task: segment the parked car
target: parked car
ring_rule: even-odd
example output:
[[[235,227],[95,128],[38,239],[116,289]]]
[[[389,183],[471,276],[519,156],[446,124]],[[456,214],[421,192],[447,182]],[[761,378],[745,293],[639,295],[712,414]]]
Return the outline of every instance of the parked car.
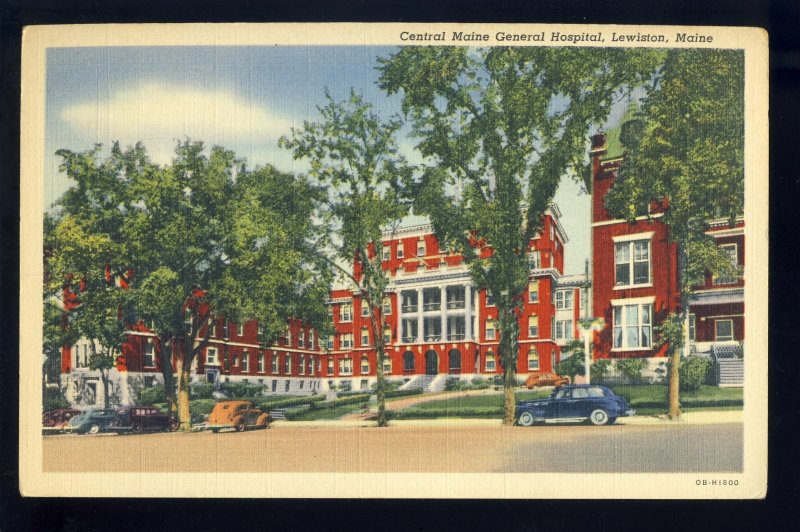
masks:
[[[62,432],[70,420],[77,415],[81,413],[81,411],[77,409],[55,409],[43,413],[42,422],[43,432],[47,433],[58,432]]]
[[[602,425],[613,424],[618,417],[635,415],[634,411],[623,397],[618,396],[610,389],[604,386],[583,384],[562,386],[554,390],[549,399],[522,401],[517,404],[515,417],[518,425],[529,426],[539,423],[580,422],[587,421],[594,425]]]
[[[526,380],[526,385],[528,389],[541,386],[560,386],[572,383],[571,382],[569,377],[559,375],[552,372],[536,372],[530,374]]]
[[[116,416],[114,420],[110,425],[110,429],[119,432],[124,432],[141,433],[147,431],[174,431],[178,429],[179,423],[176,417],[163,414],[158,408],[149,406],[129,406],[116,409]]]
[[[206,428],[216,433],[225,428],[232,428],[240,432],[249,428],[256,429],[264,429],[268,428],[272,420],[271,416],[259,409],[254,407],[252,403],[248,401],[225,401],[216,404],[208,418]]]
[[[68,433],[88,434],[96,434],[102,432],[113,432],[109,427],[116,418],[116,411],[113,409],[92,409],[86,410],[71,418],[63,430]]]

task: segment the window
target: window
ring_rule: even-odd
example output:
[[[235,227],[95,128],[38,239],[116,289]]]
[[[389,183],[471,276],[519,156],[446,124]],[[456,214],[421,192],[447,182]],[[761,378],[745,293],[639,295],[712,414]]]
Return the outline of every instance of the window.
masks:
[[[734,340],[733,320],[728,319],[719,319],[715,321],[715,341],[730,341]]]
[[[529,316],[528,321],[528,336],[532,338],[538,337],[539,333],[538,322],[538,316]]]
[[[414,355],[412,351],[406,351],[403,355],[403,366],[404,372],[413,372],[415,368],[415,364]]]
[[[424,334],[424,340],[429,342],[434,341],[441,341],[441,317],[438,316],[433,318],[424,318],[423,322]]]
[[[550,239],[551,241],[554,240],[555,236],[554,235],[554,228],[552,224],[552,222],[549,226]]]
[[[298,346],[302,348],[305,347],[305,333],[306,332],[302,331],[299,333],[298,340]]]
[[[536,303],[539,301],[538,288],[538,281],[531,281],[529,284],[529,303]]]
[[[384,245],[381,252],[383,261],[389,261],[391,257],[391,247],[388,245]]]
[[[230,370],[230,357],[226,352],[223,356],[223,362],[224,370],[226,371]]]
[[[613,348],[620,349],[651,348],[652,304],[634,304],[628,305],[613,306]]]
[[[392,334],[391,328],[389,325],[385,325],[383,329],[383,340],[385,345],[387,345],[391,343]]]
[[[285,391],[288,392],[290,388],[290,380],[286,379],[288,380],[285,380]]]
[[[314,330],[310,330],[309,333],[309,349],[314,349],[314,345],[315,335]]]
[[[432,288],[425,288],[423,291],[423,311],[437,311],[441,309],[441,290],[437,287]]]
[[[426,246],[424,238],[420,238],[420,239],[417,244],[417,255],[418,257],[422,257],[426,255]]]
[[[231,356],[233,361],[232,363],[234,367],[238,367],[239,363],[238,355],[235,354]]]
[[[650,283],[650,240],[636,240],[615,243],[615,260],[616,286],[634,286]]]
[[[446,289],[447,305],[447,309],[461,309],[465,308],[465,286],[448,286]]]
[[[402,307],[402,313],[412,313],[417,311],[418,300],[417,291],[405,291],[401,293]]]
[[[258,323],[257,328],[257,334],[259,338],[263,338],[264,334],[264,329],[262,324],[260,323]]]
[[[367,317],[370,315],[368,303],[366,301],[362,301],[361,306],[361,317]]]
[[[244,335],[244,325],[242,324],[237,324],[237,336],[241,336],[240,337]]]
[[[229,324],[227,319],[223,319],[223,338],[229,338]]]
[[[290,374],[291,372],[291,365],[292,361],[291,354],[287,353],[284,358],[284,373],[286,374]]]
[[[596,387],[590,387],[586,389],[588,397],[603,397],[606,395],[605,394],[602,388]]]
[[[271,367],[271,371],[274,375],[278,373],[278,367],[279,363],[278,361],[278,357],[277,353],[272,355]]]
[[[216,347],[208,347],[206,350],[206,365],[218,365],[218,351]]]
[[[738,252],[736,244],[723,244],[718,247],[726,255],[727,255],[731,263],[734,267],[738,267]],[[737,276],[726,276],[713,277],[713,284],[728,284],[737,282]]]
[[[397,249],[397,258],[399,259],[404,257],[404,249],[402,241],[398,242]]]
[[[382,305],[383,306],[382,310],[384,315],[391,315],[392,306],[391,305],[391,299],[387,297],[383,298]]]
[[[211,337],[218,337],[217,331],[218,333],[217,325],[216,321],[212,323],[211,328]]]
[[[352,375],[352,358],[348,357],[339,359],[339,373],[343,375]]]
[[[465,318],[462,316],[449,316],[447,319],[447,339],[450,341],[459,341],[465,339]]]
[[[263,353],[259,353],[257,360],[257,372],[260,373],[264,373],[264,368],[265,356]]]
[[[496,368],[495,357],[492,351],[488,351],[486,354],[485,365],[485,371],[489,372],[491,371],[495,371]]]
[[[285,334],[286,342],[287,347],[292,345],[292,334],[290,329],[288,327]]]
[[[348,322],[352,321],[352,303],[342,303],[339,308],[339,322]]]
[[[534,347],[528,351],[527,360],[527,367],[529,371],[538,371],[540,367],[539,364],[539,356],[538,352]]]
[[[333,376],[334,374],[334,362],[333,358],[329,358],[328,360],[327,367],[327,372],[328,376]]]
[[[334,345],[333,342],[333,338],[332,336],[328,336],[326,340],[326,347],[328,350],[332,350]]]
[[[369,344],[369,332],[367,327],[362,327],[361,330],[361,346],[368,346]]]
[[[541,269],[541,259],[540,252],[536,250],[528,251],[528,268],[532,270]]]
[[[414,318],[410,319],[402,319],[402,340],[407,343],[412,342],[418,342],[418,324],[417,319]]]
[[[485,336],[486,340],[496,340],[496,331],[494,322],[491,319],[486,321],[486,327]]]
[[[491,307],[495,306],[494,298],[493,294],[489,291],[487,289],[486,294],[486,305],[487,307]]]
[[[349,349],[353,347],[353,333],[342,333],[339,337],[340,341],[339,342],[339,349]]]
[[[573,322],[570,318],[570,320],[557,320],[555,323],[555,340],[567,340],[573,338]]]
[[[361,359],[360,368],[360,373],[363,374],[368,374],[370,370],[369,360],[367,355],[362,355]]]
[[[696,341],[696,318],[695,314],[689,314],[689,328],[688,332],[690,341]]]
[[[573,296],[574,294],[572,288],[567,290],[557,290],[555,293],[555,300],[556,310],[571,310],[573,307]]]
[[[306,367],[305,364],[305,357],[304,355],[300,355],[299,360],[299,374],[304,376]]]
[[[383,370],[385,375],[390,375],[392,371],[392,363],[391,359],[388,355],[384,355],[383,366]]]
[[[155,348],[154,343],[152,339],[147,339],[145,346],[143,362],[144,367],[149,368],[155,367]]]

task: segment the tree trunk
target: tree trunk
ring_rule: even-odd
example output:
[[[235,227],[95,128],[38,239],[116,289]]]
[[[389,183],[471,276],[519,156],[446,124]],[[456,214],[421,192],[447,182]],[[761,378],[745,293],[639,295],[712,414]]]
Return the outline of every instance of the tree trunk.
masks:
[[[108,374],[108,370],[102,368],[100,371],[101,376],[101,380],[103,384],[104,402],[104,408],[107,409],[109,408],[109,400],[108,379],[109,381]]]
[[[388,421],[386,416],[385,399],[385,378],[383,366],[384,357],[385,357],[383,341],[381,340],[376,347],[376,369],[377,381],[376,390],[377,412],[377,427],[384,427],[388,426]]]
[[[178,382],[177,391],[177,409],[180,426],[180,431],[187,432],[191,430],[191,423],[189,385],[191,367],[185,364],[182,358],[178,356],[177,363]]]
[[[503,363],[504,387],[503,416],[503,425],[510,426],[514,424],[516,407],[515,394],[515,379],[517,355],[516,350],[516,340],[517,336],[516,317],[513,311],[513,307],[509,309],[498,300],[498,312],[500,325],[499,358]]]
[[[670,346],[671,352],[668,398],[669,400],[669,408],[668,415],[671,420],[678,420],[680,416],[679,380],[680,354],[680,349],[675,347]]]
[[[159,350],[162,375],[164,383],[165,397],[167,409],[169,415],[177,415],[177,404],[175,386],[175,380],[172,365],[172,356],[174,341],[161,345]],[[165,356],[165,351],[169,351],[169,356]],[[165,349],[168,345],[170,349]]]

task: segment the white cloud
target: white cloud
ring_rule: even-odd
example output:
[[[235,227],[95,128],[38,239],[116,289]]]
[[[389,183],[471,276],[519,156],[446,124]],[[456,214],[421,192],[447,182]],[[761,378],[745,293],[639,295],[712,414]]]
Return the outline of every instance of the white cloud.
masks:
[[[281,135],[289,133],[292,121],[259,104],[255,104],[228,90],[172,85],[156,82],[148,82],[113,93],[105,100],[80,102],[65,108],[59,117],[81,136],[106,144],[117,139],[124,144],[143,141],[153,159],[159,162],[167,162],[172,155],[176,140],[187,137],[232,148],[243,145],[250,146],[273,142]]]

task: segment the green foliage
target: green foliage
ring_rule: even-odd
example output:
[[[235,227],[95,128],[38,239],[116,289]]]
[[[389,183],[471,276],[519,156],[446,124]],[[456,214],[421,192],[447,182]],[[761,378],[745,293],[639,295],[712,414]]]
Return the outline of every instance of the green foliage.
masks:
[[[44,412],[52,410],[70,408],[70,403],[66,400],[58,389],[54,388],[45,388],[43,400],[43,410]]]
[[[616,369],[618,369],[629,383],[640,383],[642,379],[642,371],[647,368],[647,360],[640,358],[628,358],[626,359],[618,359],[615,363]]]
[[[322,409],[331,408],[335,408],[346,405],[362,403],[365,403],[369,400],[370,394],[359,394],[337,399],[332,401],[322,402],[315,402],[312,407]]]
[[[590,378],[592,382],[603,383],[611,369],[612,363],[610,359],[596,359],[592,364],[590,368]]]
[[[586,139],[591,125],[604,122],[616,98],[648,78],[661,58],[661,52],[634,49],[515,47],[470,48],[407,46],[386,58],[379,59],[380,85],[389,95],[402,94],[402,108],[419,140],[417,148],[426,160],[422,174],[409,184],[415,212],[429,216],[438,239],[463,256],[469,267],[474,286],[494,293],[498,310],[499,356],[509,388],[513,386],[517,347],[519,310],[529,274],[527,255],[530,240],[541,228],[542,218],[565,172],[578,179],[586,160]],[[507,397],[505,422],[513,422],[513,395]]]
[[[700,385],[696,390],[684,392],[681,398],[681,408],[696,408],[739,407],[743,406],[743,388],[719,388],[715,386]],[[667,385],[661,384],[657,385],[622,385],[612,387],[615,393],[625,398],[630,404],[640,414],[663,412],[667,405]]]
[[[682,358],[679,368],[680,387],[681,391],[696,391],[700,389],[702,385],[708,384],[710,374],[712,367],[712,363],[710,359],[692,355]]]
[[[249,399],[262,396],[267,387],[265,385],[248,383],[234,382],[226,382],[221,384],[220,390],[229,397],[232,397],[244,399]]]
[[[190,386],[190,395],[191,399],[211,399],[213,396],[213,394],[216,389],[214,385],[209,383],[198,383]]]
[[[300,405],[304,405],[321,402],[325,400],[325,397],[321,395],[312,395],[314,396],[290,397],[285,397],[273,399],[269,399],[259,402],[257,406],[265,411],[292,407]]]
[[[420,388],[412,388],[414,389],[398,390],[399,389],[394,390],[390,390],[386,392],[385,396],[387,399],[391,398],[395,398],[416,395],[421,395],[424,391]]]
[[[578,339],[574,339],[565,346],[562,350],[562,359],[556,366],[556,372],[560,375],[569,376],[574,382],[574,376],[585,374],[584,351],[584,346],[582,341]]]
[[[489,386],[489,382],[485,378],[478,376],[474,376],[471,381],[472,389],[477,390],[487,389]]]
[[[494,407],[457,407],[446,409],[421,409],[412,407],[396,412],[392,412],[391,418],[395,419],[424,419],[447,418],[496,418],[502,415],[503,411],[502,405]]]
[[[159,384],[152,387],[142,389],[136,401],[136,404],[143,405],[154,405],[158,403],[162,403],[166,402],[165,389],[163,385]]]
[[[451,376],[447,378],[445,385],[445,391],[454,391],[467,390],[472,388],[472,384],[458,377]]]

